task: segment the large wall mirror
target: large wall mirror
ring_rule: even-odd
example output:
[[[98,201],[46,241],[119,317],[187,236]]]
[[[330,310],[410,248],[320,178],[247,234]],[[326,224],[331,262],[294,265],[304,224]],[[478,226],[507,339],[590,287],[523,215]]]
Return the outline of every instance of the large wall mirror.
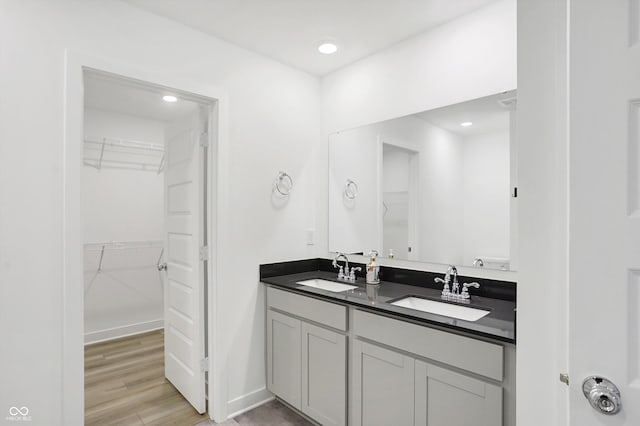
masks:
[[[433,263],[442,263],[512,271],[516,264],[514,224],[517,192],[515,123],[516,91],[510,91],[399,118],[331,134],[329,138],[329,251],[366,254],[376,248],[381,257]]]

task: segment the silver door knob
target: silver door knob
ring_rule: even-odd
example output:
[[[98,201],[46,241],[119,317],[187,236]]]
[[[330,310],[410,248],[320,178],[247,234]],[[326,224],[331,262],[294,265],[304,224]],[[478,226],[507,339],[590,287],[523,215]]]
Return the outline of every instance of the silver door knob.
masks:
[[[613,415],[618,413],[621,409],[622,404],[619,390],[612,382],[605,378],[596,376],[589,376],[583,382],[583,393],[593,408],[606,415]]]

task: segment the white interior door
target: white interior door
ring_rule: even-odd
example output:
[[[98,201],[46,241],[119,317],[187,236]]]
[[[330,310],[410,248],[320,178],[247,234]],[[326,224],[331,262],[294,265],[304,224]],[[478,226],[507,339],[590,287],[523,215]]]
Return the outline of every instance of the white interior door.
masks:
[[[187,119],[171,124],[166,130],[165,165],[165,225],[167,277],[165,288],[165,375],[200,414],[206,411],[205,392],[205,374],[202,362],[205,356],[205,336],[204,297],[205,267],[200,250],[203,244],[204,226],[203,165],[204,157],[201,153],[200,139],[205,130],[205,124],[198,113]]]
[[[600,425],[640,425],[640,44],[638,40],[640,25],[639,0],[581,0],[570,2],[569,14],[570,184],[570,278],[569,327],[570,395],[570,424],[577,426]],[[622,409],[617,415],[605,415],[592,408],[583,394],[583,380],[592,374],[612,380],[621,393]],[[611,406],[604,400],[598,399],[606,408]]]

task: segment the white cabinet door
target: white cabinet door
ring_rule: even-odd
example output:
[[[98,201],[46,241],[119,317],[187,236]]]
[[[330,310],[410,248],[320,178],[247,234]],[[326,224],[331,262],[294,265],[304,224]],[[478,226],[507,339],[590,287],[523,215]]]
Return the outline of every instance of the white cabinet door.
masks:
[[[415,426],[426,426],[502,426],[502,388],[498,386],[420,361],[416,359],[415,364]]]
[[[354,339],[352,358],[352,364],[351,387],[352,391],[351,424],[359,426],[395,426],[414,425],[414,359],[410,357],[367,343]]]
[[[346,425],[346,336],[326,329],[302,322],[302,411],[309,416],[325,426],[334,425]]]
[[[268,389],[279,397],[298,409],[301,409],[301,321],[268,309],[267,314],[267,357]]]

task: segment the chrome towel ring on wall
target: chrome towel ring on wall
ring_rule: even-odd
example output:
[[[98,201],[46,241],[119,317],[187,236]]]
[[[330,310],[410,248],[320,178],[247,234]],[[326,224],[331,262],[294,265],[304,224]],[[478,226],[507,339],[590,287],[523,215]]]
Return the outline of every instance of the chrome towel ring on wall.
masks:
[[[344,191],[344,195],[347,199],[352,200],[356,198],[358,194],[358,186],[353,180],[349,179],[347,179],[345,185]]]
[[[288,196],[293,187],[293,181],[291,176],[287,173],[283,171],[280,171],[275,181],[274,186],[277,192],[283,196]]]

